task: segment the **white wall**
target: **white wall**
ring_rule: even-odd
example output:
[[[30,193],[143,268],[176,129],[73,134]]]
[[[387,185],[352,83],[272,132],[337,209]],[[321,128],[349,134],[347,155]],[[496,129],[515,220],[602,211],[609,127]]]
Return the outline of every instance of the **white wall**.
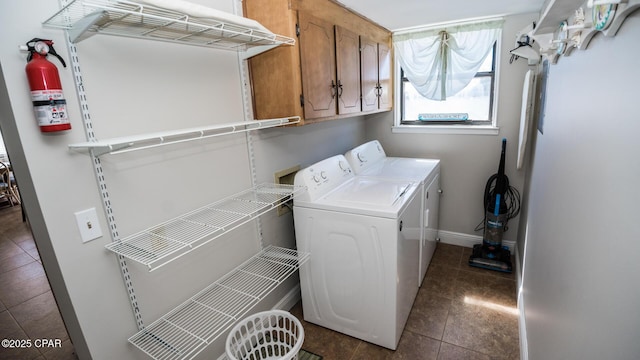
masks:
[[[520,116],[521,96],[525,72],[528,68],[524,59],[509,64],[510,55],[508,51],[514,47],[516,33],[536,19],[537,14],[527,14],[506,17],[502,34],[499,71],[498,75],[497,120],[500,131],[498,136],[488,135],[399,134],[390,132],[393,122],[393,113],[387,113],[368,117],[367,130],[366,135],[368,139],[379,139],[388,155],[441,159],[441,185],[443,193],[440,203],[440,230],[465,235],[481,236],[482,232],[474,232],[474,228],[481,222],[484,216],[483,205],[483,195],[486,182],[491,175],[497,172],[502,138],[507,138],[506,171],[511,185],[522,191],[524,172],[516,170],[517,147]],[[515,240],[518,229],[518,217],[509,222],[509,229],[505,234],[505,240]]]
[[[530,185],[523,290],[529,360],[566,359],[637,359],[640,352],[638,337],[640,330],[640,291],[637,285],[640,281],[640,224],[638,181],[640,177],[638,103],[638,83],[640,72],[637,62],[640,53],[637,36],[640,32],[640,12],[634,12],[613,39],[597,34],[585,51],[576,51],[549,68],[544,134],[537,133]]]
[[[59,68],[73,127],[72,131],[55,135],[42,135],[35,124],[24,68],[26,55],[18,52],[18,46],[35,37],[54,39],[56,50],[69,62],[63,31],[42,28],[41,23],[58,9],[56,1],[29,0],[0,3],[0,74],[0,125],[10,153],[38,248],[71,338],[81,359],[143,359],[148,358],[126,342],[137,330],[115,256],[103,247],[111,241],[89,155],[68,151],[67,144],[86,141],[71,71],[51,59]],[[242,91],[237,55],[231,52],[124,38],[95,36],[78,44],[78,52],[95,133],[98,139],[244,120]],[[250,187],[251,183],[250,160],[246,136],[241,134],[119,155],[105,155],[101,159],[120,238]],[[152,273],[138,264],[128,263],[144,321],[148,324],[256,252],[260,245],[255,223],[251,223]],[[258,181],[273,181],[267,174],[295,164],[307,165],[326,156],[340,153],[364,141],[364,124],[361,117],[294,129],[278,129],[253,136],[255,140]],[[72,213],[93,207],[98,210],[104,237],[83,245]],[[265,242],[294,245],[291,218],[270,216],[263,218]],[[228,12],[234,12],[231,0],[201,0],[195,1]],[[296,283],[291,281],[258,307],[269,308]],[[223,350],[223,337],[200,357],[216,358]]]

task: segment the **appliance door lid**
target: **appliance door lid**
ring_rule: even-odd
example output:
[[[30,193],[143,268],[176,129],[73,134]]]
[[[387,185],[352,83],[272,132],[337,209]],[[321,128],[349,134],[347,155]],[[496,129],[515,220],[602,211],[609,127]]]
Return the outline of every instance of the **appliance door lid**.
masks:
[[[387,157],[387,158],[362,171],[359,175],[362,176],[373,176],[392,179],[407,179],[413,181],[424,181],[439,165],[439,160],[414,158],[407,158]]]
[[[346,183],[315,202],[315,207],[331,210],[375,216],[391,218],[396,218],[406,203],[414,194],[417,185],[412,182],[406,181],[382,180],[373,178],[361,177],[356,177],[354,180]]]

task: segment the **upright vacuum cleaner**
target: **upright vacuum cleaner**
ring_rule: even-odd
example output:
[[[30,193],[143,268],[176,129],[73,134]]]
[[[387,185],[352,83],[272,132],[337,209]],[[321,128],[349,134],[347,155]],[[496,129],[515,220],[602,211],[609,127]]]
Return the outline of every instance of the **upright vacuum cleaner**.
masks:
[[[506,231],[508,221],[517,215],[520,209],[520,196],[517,190],[509,185],[509,181],[504,171],[505,163],[506,139],[503,139],[498,173],[491,176],[488,181],[485,188],[484,199],[485,218],[476,230],[484,228],[483,243],[474,245],[472,254],[469,259],[469,265],[508,273],[512,272],[511,254],[508,247],[502,245],[503,232]]]

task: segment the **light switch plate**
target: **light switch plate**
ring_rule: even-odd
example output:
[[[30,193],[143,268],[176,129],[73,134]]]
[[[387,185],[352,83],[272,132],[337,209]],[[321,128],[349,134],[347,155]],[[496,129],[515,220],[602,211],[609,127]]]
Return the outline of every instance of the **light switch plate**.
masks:
[[[85,210],[74,213],[81,236],[83,243],[102,237],[102,232],[95,208],[92,208]]]

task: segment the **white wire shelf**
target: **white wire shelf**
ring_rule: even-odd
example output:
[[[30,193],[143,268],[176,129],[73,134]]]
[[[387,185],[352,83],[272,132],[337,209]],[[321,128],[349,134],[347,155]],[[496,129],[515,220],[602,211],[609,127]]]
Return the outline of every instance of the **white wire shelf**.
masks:
[[[154,359],[176,360],[191,359],[233,326],[234,323],[246,316],[250,309],[254,306],[291,275],[309,259],[309,254],[285,248],[269,246],[197,294],[128,339],[128,341]]]
[[[244,57],[249,57],[283,44],[291,45],[295,44],[295,39],[271,33],[262,26],[247,26],[245,18],[225,13],[220,19],[195,17],[180,12],[125,0],[73,0],[50,18],[43,22],[44,26],[68,30],[72,42],[76,43],[96,34],[101,34],[148,39],[199,46],[252,52]]]
[[[201,127],[131,136],[114,138],[104,140],[94,141],[72,144],[68,145],[70,150],[88,150],[92,152],[94,156],[100,156],[106,154],[115,154],[151,148],[161,146],[209,138],[219,136],[255,130],[295,124],[300,122],[300,116],[293,117],[230,123]]]
[[[290,200],[305,188],[297,186],[280,184],[261,184],[253,188],[241,192],[219,201],[200,208],[163,223],[147,229],[106,245],[108,250],[144,265],[152,271],[204,245],[226,233],[256,218]]]

